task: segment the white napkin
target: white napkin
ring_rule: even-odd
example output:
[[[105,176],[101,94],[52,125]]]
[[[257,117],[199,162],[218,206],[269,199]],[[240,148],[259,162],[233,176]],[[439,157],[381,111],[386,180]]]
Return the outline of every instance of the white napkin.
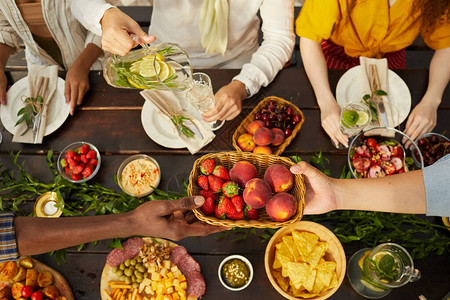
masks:
[[[36,140],[36,144],[41,144],[44,136],[47,120],[47,113],[49,105],[56,91],[58,75],[58,65],[48,66],[32,65],[34,64],[28,66],[28,87],[27,92],[24,96],[28,97],[32,96],[37,97],[38,83],[40,78],[49,78],[47,89],[44,98],[43,110],[41,115],[40,126]],[[27,126],[25,122],[21,122],[17,127],[16,133],[13,137],[13,142],[26,143],[33,143],[33,130],[31,129],[23,135],[20,135],[26,130]],[[22,101],[19,99],[11,99],[11,101]],[[42,86],[41,91],[42,93]]]
[[[388,62],[386,58],[379,59],[363,57],[361,55],[360,60],[361,69],[361,74],[362,78],[366,78],[366,80],[362,80],[362,87],[363,94],[371,94],[371,90],[369,80],[370,65],[374,64],[377,66],[377,70],[380,83],[380,89],[388,93],[389,89],[388,82]],[[385,108],[387,119],[389,124],[384,124],[384,123],[379,113],[378,116],[378,122],[373,120],[371,122],[373,126],[377,126],[388,127],[392,128],[395,124],[393,118],[393,114],[391,104],[388,99],[389,95],[386,96],[381,96]],[[382,135],[386,135],[384,131]]]
[[[228,39],[228,19],[229,9],[228,0],[203,0],[200,13],[199,24],[199,31],[200,29],[202,47],[205,48],[205,53],[211,53],[220,52],[223,56],[226,51]]]
[[[140,92],[140,93],[145,100],[152,106],[154,110],[167,120],[172,126],[167,130],[172,130],[175,135],[179,136],[186,145],[191,154],[195,154],[206,145],[210,143],[215,137],[215,134],[211,131],[205,128],[202,124],[203,122],[198,119],[191,114],[182,109],[182,104],[181,106],[180,101],[184,102],[188,101],[184,97],[182,93],[167,91],[144,90]],[[153,93],[156,93],[167,101],[174,111],[182,111],[183,115],[190,118],[197,127],[203,136],[202,140],[197,134],[192,138],[188,138],[182,134],[178,134],[178,132],[175,125],[169,117],[158,109],[150,99],[150,98],[155,97]]]

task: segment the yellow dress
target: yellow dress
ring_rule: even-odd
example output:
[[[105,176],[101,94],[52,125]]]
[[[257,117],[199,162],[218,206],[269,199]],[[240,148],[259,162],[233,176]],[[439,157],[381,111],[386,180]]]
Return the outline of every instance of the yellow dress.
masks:
[[[319,42],[323,40],[329,40],[335,44],[344,47],[346,55],[353,57],[364,56],[382,58],[386,53],[398,51],[412,44],[419,33],[421,21],[420,12],[411,15],[413,0],[398,0],[389,8],[389,0],[372,0],[358,1],[351,14],[352,19],[348,20],[348,0],[306,0],[296,21],[296,33],[300,36]],[[450,47],[450,23],[445,19],[440,21],[434,31],[423,36],[428,46],[435,50]]]

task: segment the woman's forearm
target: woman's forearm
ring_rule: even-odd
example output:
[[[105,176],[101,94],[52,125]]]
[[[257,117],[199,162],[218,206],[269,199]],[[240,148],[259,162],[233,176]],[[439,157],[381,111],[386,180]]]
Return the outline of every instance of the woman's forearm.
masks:
[[[91,67],[92,65],[98,58],[103,52],[97,45],[90,43],[89,43],[83,51],[78,57],[75,61],[74,66],[75,64],[87,70],[88,71]]]
[[[0,44],[0,71],[4,71],[8,60],[9,56],[14,53],[14,49],[11,47],[5,44]]]
[[[418,170],[396,175],[373,179],[364,179],[356,180],[352,179],[340,180],[331,180],[336,194],[337,209],[365,210],[403,213],[426,214],[426,196],[422,170]]]
[[[450,48],[446,48],[442,49],[436,50],[434,54],[430,64],[429,75],[429,81],[428,85],[427,90],[423,98],[430,102],[430,104],[435,106],[439,106],[442,98],[443,93],[450,79],[450,69],[449,65],[450,57]]]
[[[118,237],[127,237],[133,235],[136,230],[133,225],[131,212],[122,214],[85,217],[68,217],[55,219],[51,218],[23,217],[16,217],[14,220],[18,250],[20,255],[34,255],[94,241]]]
[[[335,101],[332,93],[330,87],[328,79],[328,70],[324,55],[323,54],[320,43],[303,37],[300,37],[300,47],[302,59],[305,69],[305,70],[314,90],[319,106],[322,107],[326,106],[331,101]]]

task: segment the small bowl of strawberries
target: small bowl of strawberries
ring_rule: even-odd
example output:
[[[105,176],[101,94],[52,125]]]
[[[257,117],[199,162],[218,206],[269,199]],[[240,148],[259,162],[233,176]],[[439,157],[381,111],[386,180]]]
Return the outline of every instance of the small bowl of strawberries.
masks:
[[[63,149],[59,155],[57,161],[57,168],[62,177],[72,183],[83,183],[93,178],[97,173],[100,167],[101,159],[99,151],[93,144],[86,142],[74,142]]]

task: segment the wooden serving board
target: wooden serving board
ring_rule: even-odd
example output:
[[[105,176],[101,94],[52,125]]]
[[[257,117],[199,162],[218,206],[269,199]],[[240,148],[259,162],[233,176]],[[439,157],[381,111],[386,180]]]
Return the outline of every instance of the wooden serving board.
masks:
[[[48,271],[52,274],[53,278],[53,284],[58,288],[61,293],[61,295],[67,298],[67,300],[74,300],[74,296],[70,287],[68,283],[64,277],[58,272],[52,268],[41,262],[33,258],[34,265],[33,270],[34,268],[37,272]],[[0,287],[11,286],[15,283],[12,281],[7,282],[3,281],[0,283]],[[27,257],[21,257],[15,261],[18,266],[20,260]]]
[[[107,300],[107,297],[104,295],[103,290],[106,289],[110,294],[112,290],[112,289],[108,284],[108,282],[115,281],[120,281],[119,277],[114,273],[112,271],[112,267],[105,263],[105,265],[102,272],[101,279],[100,287],[101,299],[103,300]],[[148,243],[153,240],[154,241],[168,244],[170,248],[175,248],[173,247],[179,246],[177,244],[167,240],[163,239],[148,237],[143,237],[142,239],[147,243]],[[194,300],[199,299],[196,297],[188,296],[187,300]]]

